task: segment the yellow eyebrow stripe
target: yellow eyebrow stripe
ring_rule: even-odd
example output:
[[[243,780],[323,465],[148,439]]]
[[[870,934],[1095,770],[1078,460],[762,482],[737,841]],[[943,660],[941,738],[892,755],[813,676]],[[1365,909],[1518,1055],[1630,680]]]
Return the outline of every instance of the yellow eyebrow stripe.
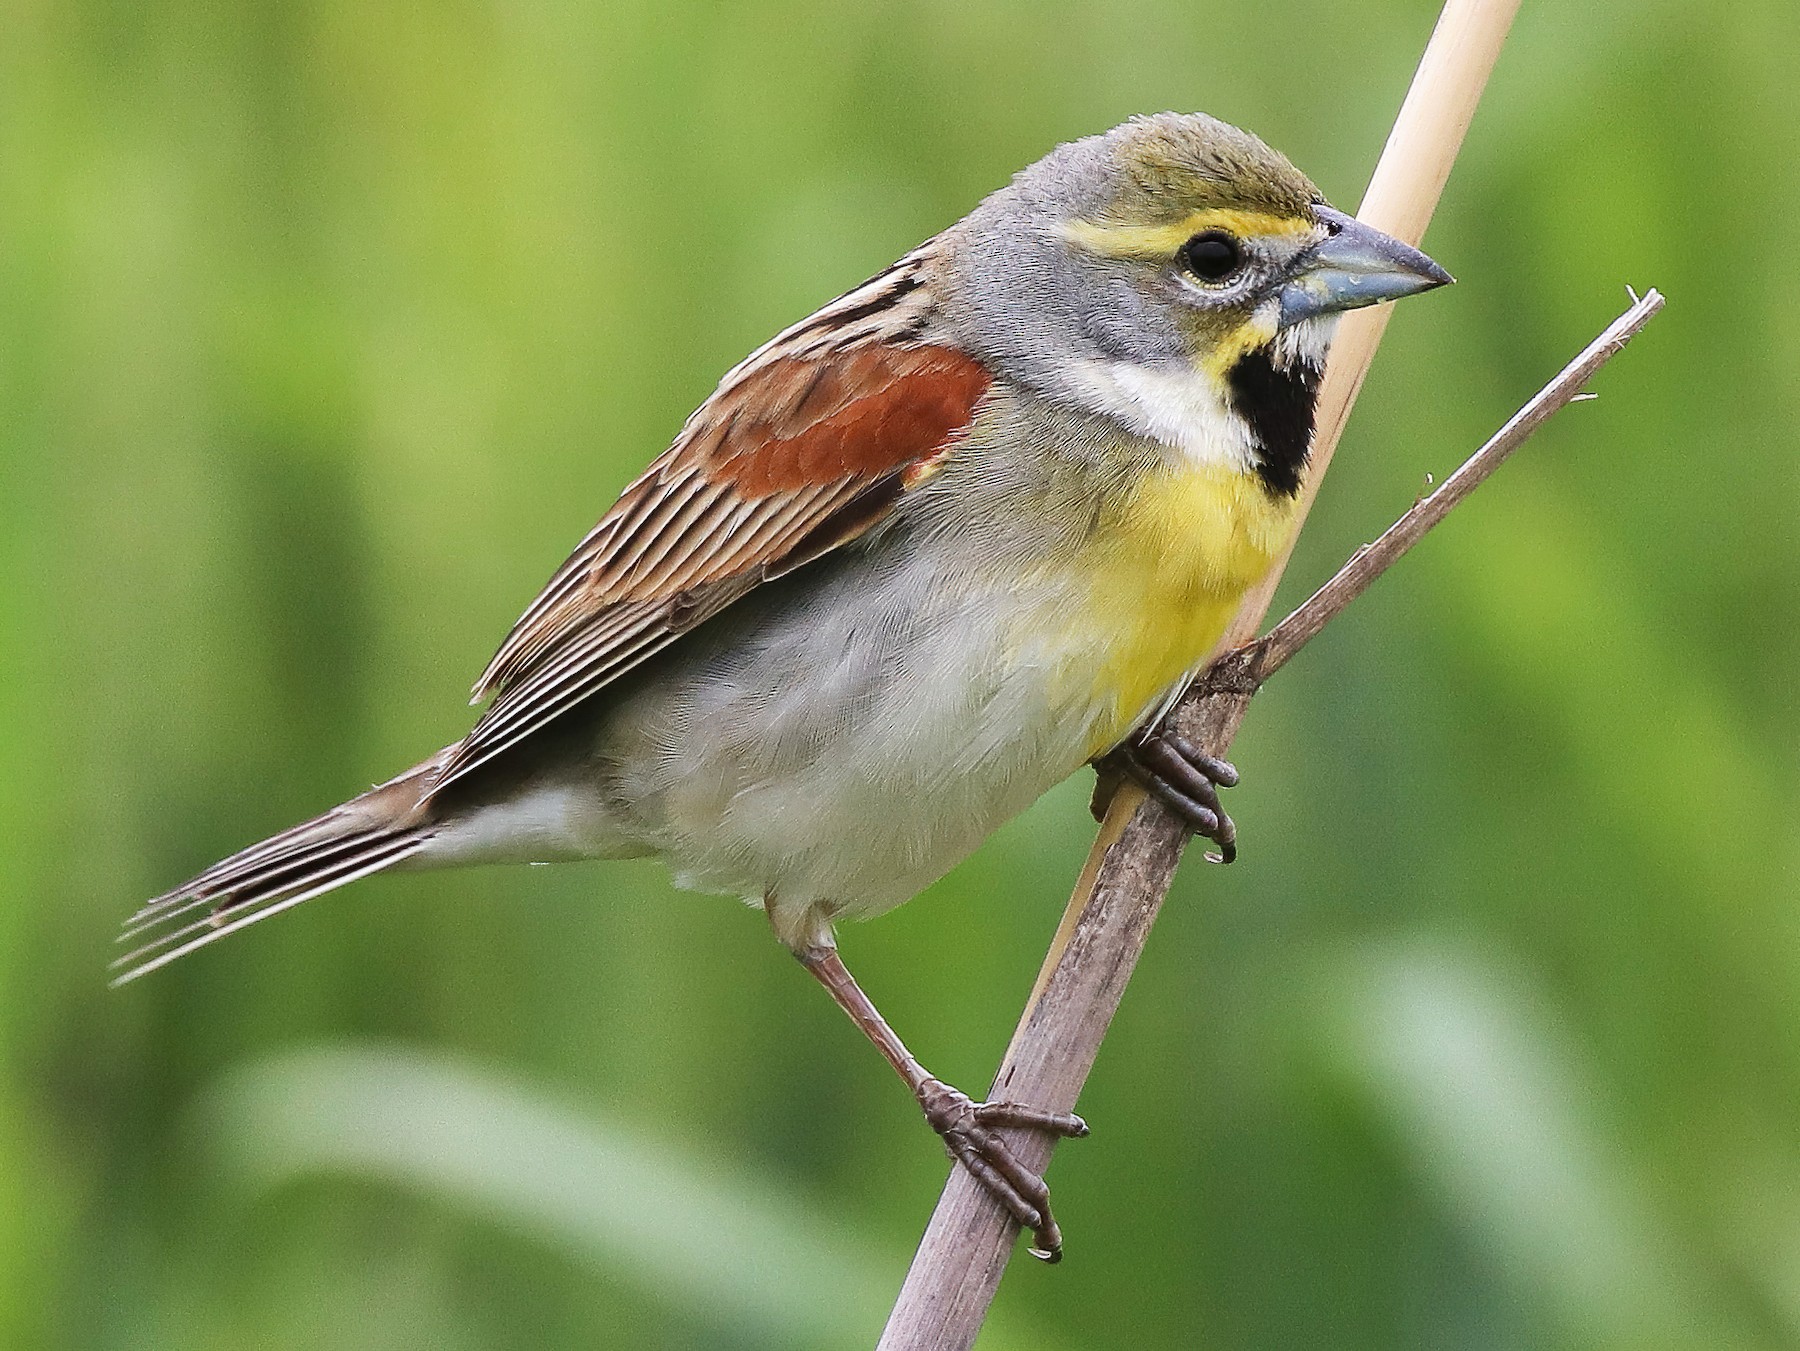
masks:
[[[1064,224],[1063,233],[1071,242],[1098,255],[1119,258],[1158,258],[1172,256],[1180,246],[1195,235],[1212,229],[1223,230],[1240,238],[1267,237],[1300,237],[1312,233],[1317,226],[1308,219],[1232,208],[1214,208],[1192,213],[1180,221],[1155,225],[1112,223],[1101,221],[1076,220]]]

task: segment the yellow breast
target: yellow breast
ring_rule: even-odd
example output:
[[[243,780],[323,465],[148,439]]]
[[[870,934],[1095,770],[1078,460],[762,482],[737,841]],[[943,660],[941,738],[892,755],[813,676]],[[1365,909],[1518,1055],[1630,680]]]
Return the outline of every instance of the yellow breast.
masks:
[[[1092,683],[1087,693],[1097,713],[1090,755],[1104,750],[1125,735],[1170,688],[1206,656],[1218,640],[1246,590],[1258,581],[1287,543],[1294,522],[1295,500],[1271,495],[1256,476],[1224,467],[1183,464],[1153,469],[1108,515],[1083,566],[1089,583],[1086,613],[1070,616],[1092,642],[1102,644],[1097,663],[1081,662]]]

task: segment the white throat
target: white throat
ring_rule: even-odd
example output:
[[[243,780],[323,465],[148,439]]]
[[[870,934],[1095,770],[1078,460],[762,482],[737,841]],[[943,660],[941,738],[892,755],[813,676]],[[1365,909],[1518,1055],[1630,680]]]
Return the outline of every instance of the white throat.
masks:
[[[1255,445],[1249,428],[1230,406],[1221,383],[1191,366],[1158,368],[1125,361],[1091,358],[1073,363],[1068,373],[1095,410],[1106,414],[1133,433],[1171,448],[1192,464],[1249,473],[1254,467]]]
[[[1253,430],[1230,404],[1227,386],[1190,363],[1156,366],[1109,358],[1089,357],[1069,363],[1065,375],[1096,411],[1103,412],[1135,434],[1169,447],[1194,466],[1221,467],[1245,473],[1254,471],[1259,450]],[[1297,363],[1321,369],[1336,326],[1337,314],[1312,318],[1275,333],[1271,342],[1275,363],[1285,368]],[[1273,328],[1273,313],[1266,320]]]

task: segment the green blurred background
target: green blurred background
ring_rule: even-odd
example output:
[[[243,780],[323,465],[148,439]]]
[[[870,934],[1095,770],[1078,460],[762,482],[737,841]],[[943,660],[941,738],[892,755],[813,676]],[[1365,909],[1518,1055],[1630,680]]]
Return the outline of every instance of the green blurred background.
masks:
[[[1260,132],[1353,208],[1435,16],[1430,1],[653,4],[4,0],[0,22],[0,1345],[11,1348],[801,1348],[870,1345],[947,1168],[892,1076],[743,907],[675,892],[649,863],[373,880],[116,993],[103,988],[114,927],[144,896],[460,736],[467,685],[552,567],[732,361],[776,329],[885,264],[1053,145],[1144,110],[1202,108]],[[1800,699],[1795,239],[1800,18],[1792,2],[1527,4],[1427,242],[1462,284],[1401,309],[1289,578],[1292,601],[1454,463],[1623,306],[1626,282],[1663,288],[1670,308],[1566,415],[1262,695],[1237,746],[1242,862],[1185,869],[1081,1104],[1095,1136],[1060,1153],[1052,1173],[1070,1252],[1060,1269],[1014,1263],[984,1348],[1756,1348],[1800,1345]],[[841,935],[850,964],[931,1067],[974,1091],[987,1084],[1092,834],[1084,779],[1061,788],[910,907]]]

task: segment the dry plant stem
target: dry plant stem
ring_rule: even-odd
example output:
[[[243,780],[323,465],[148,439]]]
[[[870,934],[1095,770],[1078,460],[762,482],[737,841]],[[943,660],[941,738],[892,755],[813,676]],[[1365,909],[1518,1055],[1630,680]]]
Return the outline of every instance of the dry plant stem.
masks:
[[[1165,894],[1186,839],[1177,822],[1128,783],[1116,792],[990,1095],[1068,1111],[1081,1089]],[[1447,0],[1358,214],[1361,219],[1410,243],[1419,244],[1516,10],[1519,0]],[[1015,1244],[1016,1231],[1004,1211],[971,1176],[953,1169],[878,1346],[880,1351],[965,1351],[974,1341]],[[1300,509],[1303,521],[1386,324],[1386,307],[1348,315],[1341,324],[1321,394],[1312,468]],[[1175,715],[1177,730],[1205,747],[1223,753],[1240,723],[1252,689],[1183,700]],[[1244,603],[1221,645],[1235,648],[1258,633],[1287,559],[1283,558]],[[1008,1137],[1021,1164],[1041,1172],[1053,1143],[1028,1131]]]
[[[1252,679],[1258,686],[1282,667],[1332,619],[1478,487],[1554,413],[1583,397],[1582,386],[1664,307],[1664,297],[1653,287],[1618,317],[1609,326],[1436,489],[1413,506],[1373,543],[1362,548],[1323,586],[1259,640],[1220,659],[1219,667],[1239,657],[1239,652],[1254,653],[1254,660],[1233,683],[1241,685]]]
[[[1071,905],[991,1096],[1038,1103],[1058,1112],[1071,1109],[1167,890],[1188,838],[1184,826],[1140,794],[1133,810],[1110,810]],[[1230,744],[1256,690],[1487,478],[1553,414],[1584,396],[1583,385],[1663,308],[1665,298],[1654,288],[1638,299],[1431,494],[1418,501],[1373,543],[1360,549],[1331,579],[1266,635],[1219,657],[1170,716],[1177,731],[1200,746],[1221,750]],[[881,1347],[965,1347],[969,1340],[931,1340],[912,1329],[929,1328],[931,1338],[966,1326],[972,1339],[1013,1245],[1014,1229],[987,1224],[979,1190],[948,1211],[959,1175],[953,1175],[933,1226],[948,1212],[957,1224],[935,1248],[930,1230],[913,1269],[916,1275],[927,1253],[954,1253],[971,1267],[946,1262],[931,1299],[896,1305],[895,1317],[909,1309],[906,1326],[891,1320]],[[1014,1151],[1026,1166],[1041,1172],[1055,1142],[1031,1132],[1012,1139]]]

